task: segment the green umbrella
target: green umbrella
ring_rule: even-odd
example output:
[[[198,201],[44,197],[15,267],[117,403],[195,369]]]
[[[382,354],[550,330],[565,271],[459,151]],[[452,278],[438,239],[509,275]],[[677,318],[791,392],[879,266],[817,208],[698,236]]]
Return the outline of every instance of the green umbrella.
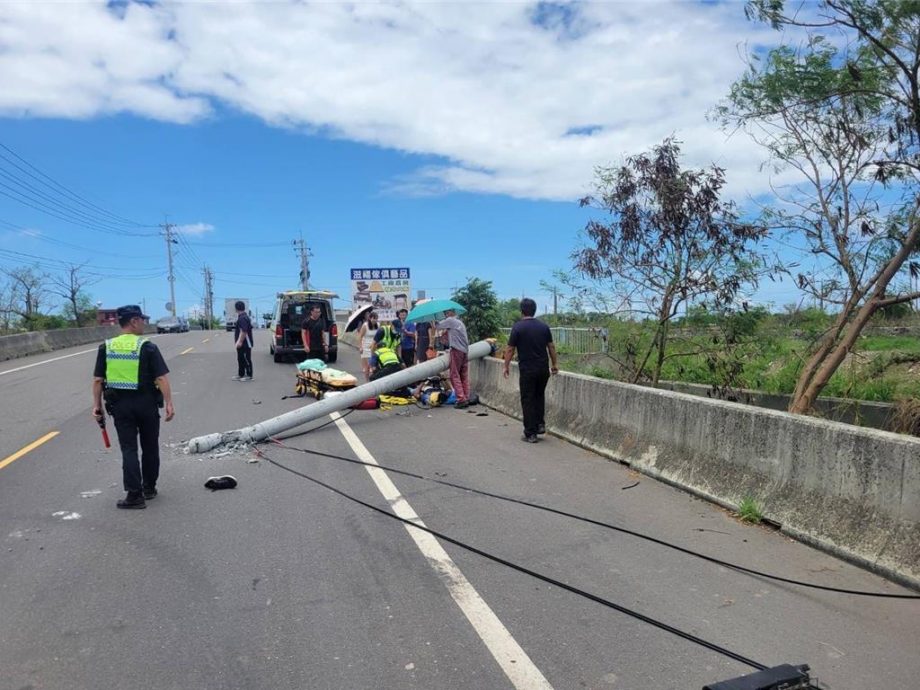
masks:
[[[461,315],[467,311],[463,306],[452,300],[444,299],[432,299],[416,305],[407,316],[406,322],[411,323],[434,321],[439,321],[445,318],[445,311],[452,310]]]

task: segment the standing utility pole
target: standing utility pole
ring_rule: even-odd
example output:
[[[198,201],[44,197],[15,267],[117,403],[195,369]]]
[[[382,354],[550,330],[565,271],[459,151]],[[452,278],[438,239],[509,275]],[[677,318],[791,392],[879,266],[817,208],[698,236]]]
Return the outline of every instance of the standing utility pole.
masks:
[[[171,314],[174,318],[176,315],[175,292],[174,288],[175,278],[173,268],[173,264],[172,245],[179,242],[173,237],[172,230],[175,226],[167,222],[160,226],[164,229],[164,235],[166,239],[168,259],[168,279],[170,286],[170,298]]]
[[[206,265],[203,269],[205,284],[205,290],[204,294],[205,300],[205,317],[206,324],[205,328],[209,331],[212,327],[213,321],[213,273]]]
[[[302,237],[298,240],[294,240],[292,243],[295,249],[295,254],[299,253],[301,267],[300,272],[301,289],[306,292],[309,288],[309,280],[310,276],[309,263],[309,249],[305,244]]]

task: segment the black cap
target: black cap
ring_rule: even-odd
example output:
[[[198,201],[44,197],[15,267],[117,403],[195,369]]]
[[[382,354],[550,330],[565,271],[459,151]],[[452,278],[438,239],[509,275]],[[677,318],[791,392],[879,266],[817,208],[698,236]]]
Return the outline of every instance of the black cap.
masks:
[[[142,312],[140,306],[136,305],[127,305],[117,308],[117,316],[119,320],[129,318],[137,317],[145,319],[149,319],[149,317]]]

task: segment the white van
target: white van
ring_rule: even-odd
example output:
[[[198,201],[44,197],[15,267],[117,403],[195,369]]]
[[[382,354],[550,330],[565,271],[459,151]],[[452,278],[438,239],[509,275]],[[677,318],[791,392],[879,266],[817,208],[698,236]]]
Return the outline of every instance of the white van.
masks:
[[[305,355],[301,332],[301,324],[308,316],[313,306],[319,306],[325,323],[328,336],[328,348],[327,363],[335,362],[337,358],[337,337],[338,333],[332,301],[339,295],[326,291],[285,291],[277,294],[273,315],[270,327],[273,332],[269,349],[276,363],[288,358],[304,359]]]

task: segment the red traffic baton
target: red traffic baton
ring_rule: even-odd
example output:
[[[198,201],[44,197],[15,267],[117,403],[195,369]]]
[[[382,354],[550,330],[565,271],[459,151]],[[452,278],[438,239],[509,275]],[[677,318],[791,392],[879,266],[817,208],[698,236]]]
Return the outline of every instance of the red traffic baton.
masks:
[[[99,426],[101,430],[104,446],[107,449],[111,448],[110,440],[107,431],[106,426],[105,415],[101,415],[96,418]]]

